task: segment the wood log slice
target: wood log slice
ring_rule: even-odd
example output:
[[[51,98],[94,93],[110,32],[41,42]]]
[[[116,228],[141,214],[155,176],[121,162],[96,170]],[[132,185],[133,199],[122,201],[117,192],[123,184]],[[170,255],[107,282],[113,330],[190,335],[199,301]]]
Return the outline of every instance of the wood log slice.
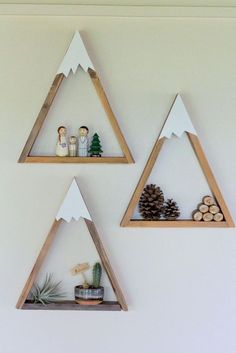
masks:
[[[199,210],[195,210],[194,212],[193,210],[192,217],[194,221],[201,221],[203,216],[203,215]]]
[[[202,200],[202,201],[205,205],[210,206],[214,204],[215,204],[214,198],[211,196],[207,196],[209,195],[205,196],[204,196]]]
[[[223,221],[224,217],[222,213],[218,212],[220,213],[216,213],[214,216],[214,221],[219,222]]]
[[[216,214],[220,212],[220,208],[216,205],[211,205],[209,208],[209,212],[213,214]]]
[[[213,220],[213,214],[209,212],[203,214],[203,219],[205,222],[209,222]]]
[[[198,209],[200,212],[204,213],[209,212],[209,207],[207,205],[203,204],[199,204]]]

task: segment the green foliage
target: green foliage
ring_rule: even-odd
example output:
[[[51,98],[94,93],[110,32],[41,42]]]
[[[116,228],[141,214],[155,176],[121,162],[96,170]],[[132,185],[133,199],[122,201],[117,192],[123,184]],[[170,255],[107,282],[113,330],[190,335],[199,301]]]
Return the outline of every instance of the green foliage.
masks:
[[[93,287],[98,288],[100,285],[101,277],[102,273],[102,269],[101,264],[97,262],[93,267]]]
[[[90,154],[90,156],[101,156],[102,151],[103,152],[99,137],[97,133],[96,132],[93,136],[89,151],[88,151]]]
[[[61,282],[53,282],[52,277],[54,276],[51,274],[46,274],[46,277],[42,285],[40,286],[37,284],[35,282],[31,291],[31,294],[35,303],[40,303],[44,305],[54,302],[58,301],[61,298],[65,297],[65,293],[60,292],[60,286]]]

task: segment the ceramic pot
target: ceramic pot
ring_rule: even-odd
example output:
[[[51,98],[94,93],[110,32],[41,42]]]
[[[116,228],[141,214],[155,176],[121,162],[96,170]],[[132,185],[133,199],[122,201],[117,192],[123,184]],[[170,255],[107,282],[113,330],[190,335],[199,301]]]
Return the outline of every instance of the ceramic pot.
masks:
[[[83,286],[81,285],[79,285],[75,287],[75,299],[76,303],[83,305],[96,305],[102,303],[104,295],[104,287],[100,286],[97,288],[92,287],[92,286],[88,288],[83,288]]]

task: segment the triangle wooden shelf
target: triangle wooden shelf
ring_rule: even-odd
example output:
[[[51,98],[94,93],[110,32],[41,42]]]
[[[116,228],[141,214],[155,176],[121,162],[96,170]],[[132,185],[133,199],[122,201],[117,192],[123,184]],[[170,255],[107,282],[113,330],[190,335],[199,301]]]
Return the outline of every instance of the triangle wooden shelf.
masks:
[[[230,213],[218,186],[216,180],[201,146],[200,141],[195,130],[182,100],[179,94],[177,94],[171,107],[164,124],[155,144],[134,192],[122,220],[120,225],[123,227],[180,227],[230,227],[234,227],[234,223]],[[157,159],[165,141],[174,134],[178,137],[181,137],[183,133],[186,133],[210,188],[210,189],[222,212],[225,220],[221,222],[210,222],[187,220],[182,220],[168,221],[164,220],[152,221],[140,219],[132,219],[133,214],[140,197]]]
[[[34,265],[24,287],[16,305],[16,309],[33,310],[83,310],[118,311],[122,310],[127,311],[128,309],[123,293],[113,270],[94,223],[91,217],[75,179],[74,179],[57,214],[50,230],[42,247]],[[61,222],[65,221],[69,222],[73,219],[77,221],[81,218],[83,218],[93,242],[100,257],[103,267],[106,272],[116,297],[118,301],[105,301],[101,304],[97,305],[89,305],[87,306],[78,304],[70,300],[43,305],[31,302],[28,298],[28,296],[35,281],[41,267],[54,240]]]
[[[25,145],[19,158],[18,162],[21,163],[134,163],[134,160],[124,137],[109,102],[101,82],[88,54],[79,32],[76,32],[56,75],[47,95]],[[75,74],[79,66],[88,73],[93,84],[101,104],[106,114],[123,154],[121,157],[112,157],[114,156],[97,158],[89,157],[67,157],[45,156],[35,156],[31,155],[32,149],[45,120],[57,93],[64,78],[68,77],[68,76],[71,71]]]

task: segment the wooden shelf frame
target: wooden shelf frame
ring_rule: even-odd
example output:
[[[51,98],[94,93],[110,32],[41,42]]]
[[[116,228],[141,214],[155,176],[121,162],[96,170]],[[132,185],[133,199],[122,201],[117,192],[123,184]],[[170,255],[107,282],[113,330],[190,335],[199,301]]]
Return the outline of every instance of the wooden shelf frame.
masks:
[[[16,304],[16,309],[33,309],[36,304],[32,303],[27,299],[42,265],[55,238],[60,225],[63,222],[69,222],[73,219],[76,220],[83,219],[97,251],[101,260],[104,269],[107,275],[116,297],[117,302],[104,302],[100,309],[101,310],[105,310],[109,305],[112,306],[109,310],[117,310],[117,303],[119,304],[121,310],[127,311],[128,309],[123,293],[113,270],[110,262],[95,225],[91,218],[91,217],[75,179],[73,179],[72,183],[58,212],[49,231],[45,241],[41,249],[34,265],[30,273],[23,289]],[[62,301],[64,302],[50,304],[50,308],[58,309],[58,305],[64,305],[65,309],[72,309],[74,306],[74,301]],[[93,306],[95,310],[100,310],[97,307]],[[82,310],[93,310],[90,308],[84,309]],[[48,310],[44,306],[41,309]],[[78,307],[75,308],[82,311]],[[80,306],[80,303],[75,305]]]
[[[120,311],[122,310],[120,304],[116,301],[102,301],[104,302],[98,305],[82,305],[78,304],[74,301],[61,301],[56,303],[52,303],[45,305],[38,303],[33,303],[32,301],[26,300],[21,309],[26,310],[69,310],[90,311]]]
[[[163,220],[157,221],[137,220],[132,219],[132,216],[148,179],[150,175],[155,163],[157,160],[164,143],[166,141],[166,137],[162,137],[158,136],[148,160],[141,176],[133,194],[120,224],[123,227],[199,227],[234,227],[234,222],[227,206],[225,202],[209,164],[199,141],[197,135],[186,131],[188,138],[207,181],[211,191],[218,204],[219,205],[224,216],[224,222],[199,222],[191,220],[181,220],[169,221]],[[171,110],[178,96],[177,95],[167,116],[166,122]]]
[[[228,223],[224,221],[220,222],[210,222],[187,220],[181,219],[173,221],[162,220],[158,221],[151,221],[135,219],[131,219],[126,226],[127,227],[147,227],[154,228],[152,227],[163,228],[207,228],[205,227],[221,228],[228,227]]]
[[[127,159],[124,157],[68,157],[48,156],[27,156],[25,160],[25,163],[127,163]]]
[[[16,309],[31,309],[36,308],[38,304],[30,303],[27,298],[34,283],[41,267],[55,238],[57,232],[60,225],[63,220],[57,220],[55,219],[37,258],[24,287],[16,305]],[[96,248],[100,257],[101,261],[106,272],[115,294],[117,298],[117,302],[122,310],[127,311],[128,309],[125,299],[120,286],[111,265],[98,233],[94,223],[90,220],[84,218],[85,223]],[[54,303],[50,304],[52,308],[57,309],[61,305],[66,304],[62,302],[60,303]],[[107,304],[99,310],[105,310],[109,305],[114,306],[114,302],[104,302]],[[74,302],[70,302],[69,308],[71,309]],[[92,310],[92,308],[87,308],[82,310]],[[47,310],[43,305],[41,309]],[[94,310],[98,310],[94,305]],[[76,307],[77,310],[81,310],[83,309],[79,309]],[[79,303],[75,305],[80,306]]]
[[[120,128],[114,113],[111,107],[101,82],[96,71],[89,67],[87,71],[89,75],[94,87],[112,128],[121,149],[123,153],[123,157],[112,157],[92,158],[88,161],[87,157],[74,158],[72,159],[69,157],[60,158],[49,156],[41,157],[43,156],[32,156],[31,151],[45,120],[63,80],[66,76],[62,73],[57,73],[55,77],[44,102],[42,106],[32,129],[24,147],[18,160],[19,163],[133,163],[135,162]],[[67,161],[64,159],[67,158]]]

